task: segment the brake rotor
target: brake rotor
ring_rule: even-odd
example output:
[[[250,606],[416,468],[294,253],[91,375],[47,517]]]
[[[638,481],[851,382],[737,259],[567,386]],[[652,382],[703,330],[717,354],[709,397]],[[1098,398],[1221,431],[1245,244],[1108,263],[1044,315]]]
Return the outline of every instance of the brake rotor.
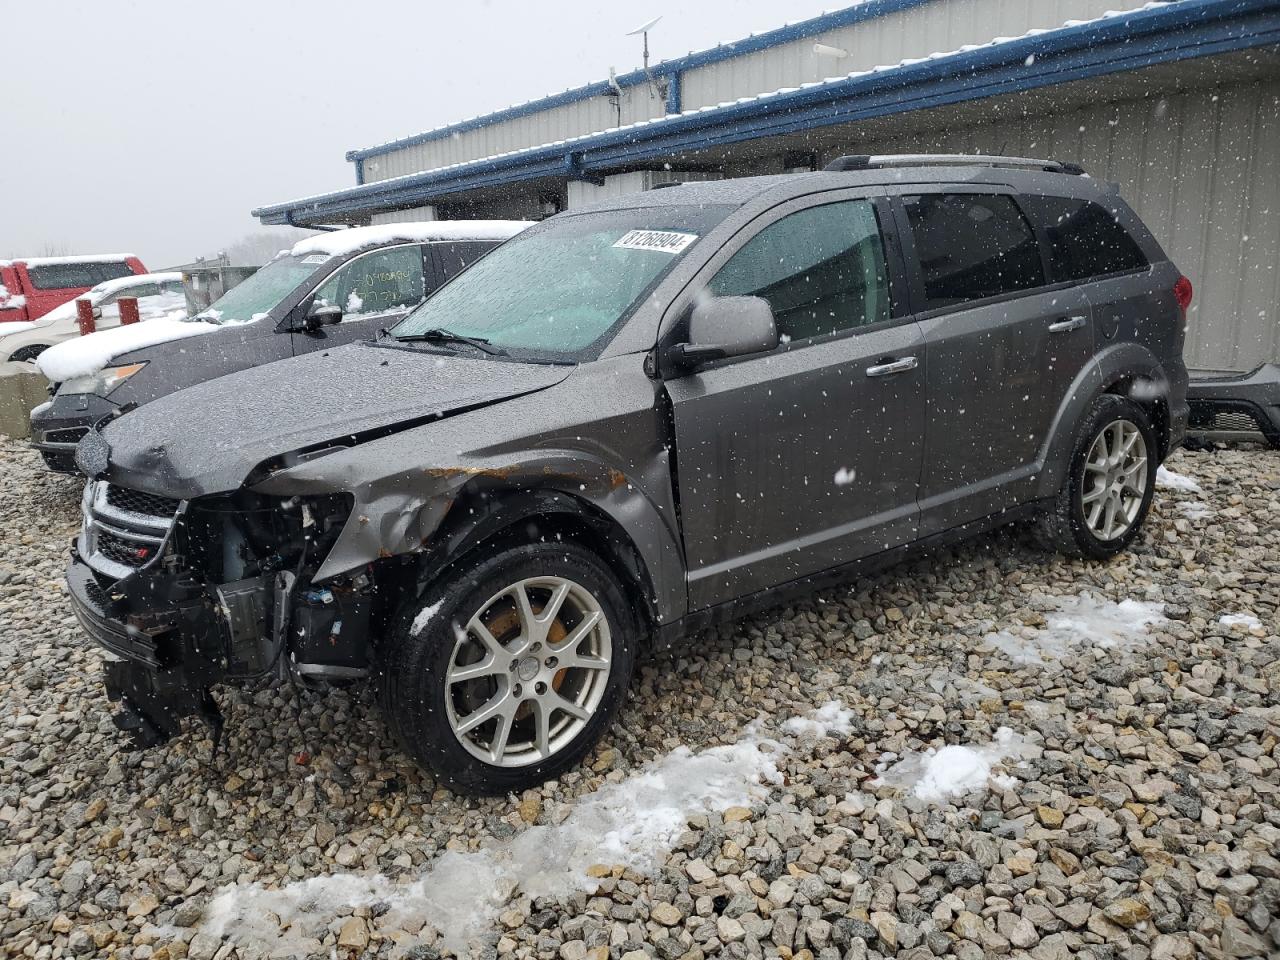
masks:
[[[519,633],[519,617],[517,611],[513,609],[496,615],[484,624],[500,644],[504,644]],[[548,646],[553,648],[564,640],[568,632],[558,615],[549,628],[546,640]],[[513,720],[522,720],[532,715],[532,707],[528,702],[520,706],[514,715]],[[552,686],[558,693],[567,675],[567,668],[562,668],[553,677]],[[545,606],[533,608],[535,614],[540,613]]]

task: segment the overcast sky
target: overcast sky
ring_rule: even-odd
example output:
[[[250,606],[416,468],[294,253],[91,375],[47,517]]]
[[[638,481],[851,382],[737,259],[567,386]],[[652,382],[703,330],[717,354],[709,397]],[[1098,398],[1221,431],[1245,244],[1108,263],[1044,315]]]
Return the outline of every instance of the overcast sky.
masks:
[[[254,207],[355,184],[345,152],[607,77],[611,64],[621,73],[640,66],[640,38],[623,35],[652,16],[664,15],[651,35],[651,56],[659,60],[815,15],[823,9],[821,2],[749,0],[530,3],[507,0],[452,2],[225,0],[201,6],[169,2],[44,2],[4,4],[4,77],[0,90],[0,258],[45,253],[137,252],[152,269],[207,255],[261,228],[248,212]]]

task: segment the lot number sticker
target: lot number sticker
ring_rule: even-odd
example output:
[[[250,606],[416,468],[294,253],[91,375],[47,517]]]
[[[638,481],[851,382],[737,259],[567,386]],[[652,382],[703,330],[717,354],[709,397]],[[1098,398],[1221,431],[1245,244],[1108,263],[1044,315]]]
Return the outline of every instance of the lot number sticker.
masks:
[[[682,232],[649,230],[630,230],[612,245],[617,248],[663,252],[671,254],[679,253],[697,238],[697,235]]]

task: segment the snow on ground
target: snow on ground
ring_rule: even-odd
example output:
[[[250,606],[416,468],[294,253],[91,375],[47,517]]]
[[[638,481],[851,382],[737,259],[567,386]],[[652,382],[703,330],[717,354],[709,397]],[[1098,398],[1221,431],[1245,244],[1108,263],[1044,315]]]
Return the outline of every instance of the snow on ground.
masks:
[[[139,323],[104,330],[57,344],[42,353],[36,360],[36,365],[50,381],[59,382],[96,373],[108,366],[115,357],[149,346],[213,332],[219,328],[214,324],[158,318]]]
[[[1191,478],[1168,469],[1161,465],[1157,470],[1156,479],[1156,486],[1181,491],[1199,493],[1203,490],[1198,483]]]
[[[783,732],[796,736],[812,735],[821,736],[828,734],[846,735],[852,732],[853,712],[837,701],[830,701],[806,716],[795,716],[785,721],[782,726]]]
[[[1188,502],[1181,501],[1176,503],[1177,508],[1187,519],[1194,520],[1199,520],[1208,519],[1216,515],[1216,511],[1207,504],[1199,501]]]
[[[884,754],[876,768],[878,778],[870,782],[871,786],[885,785],[899,788],[928,803],[939,803],[993,786],[1003,789],[1010,789],[1016,782],[1012,777],[993,773],[993,768],[1005,761],[1026,756],[1032,749],[1025,739],[1006,727],[1000,727],[992,743],[978,746],[951,745],[898,757],[893,754]]]
[[[1229,613],[1221,616],[1218,621],[1221,625],[1228,626],[1240,626],[1249,631],[1260,631],[1264,629],[1263,625],[1260,619],[1251,614],[1243,613]]]
[[[586,870],[594,864],[621,865],[643,872],[651,870],[694,814],[749,804],[781,779],[773,757],[786,748],[764,737],[753,724],[737,742],[695,753],[682,746],[640,772],[576,802],[568,816],[557,825],[528,827],[512,839],[475,852],[445,851],[414,881],[400,884],[384,876],[340,874],[315,877],[274,890],[254,884],[225,886],[211,901],[203,922],[208,931],[244,946],[269,946],[275,951],[299,948],[312,931],[325,928],[338,906],[385,904],[401,929],[418,930],[425,924],[440,932],[442,945],[461,954],[469,941],[489,934],[504,904],[516,890],[531,897],[562,897],[597,886]],[[813,714],[833,723],[847,723],[838,704],[830,704]]]
[[[386,224],[329,232],[306,238],[293,246],[288,253],[296,257],[318,254],[333,256],[343,256],[367,247],[398,241],[413,242],[424,242],[458,240],[505,240],[531,225],[532,221],[500,220],[414,222]]]
[[[986,635],[983,639],[1008,655],[1016,665],[1044,665],[1047,658],[1060,659],[1080,649],[1092,647],[1105,649],[1126,648],[1136,645],[1145,637],[1148,627],[1165,620],[1161,605],[1127,599],[1117,603],[1084,593],[1074,597],[1061,598],[1056,603],[1057,611],[1046,616],[1046,626],[1042,628],[1027,628],[1018,632],[1004,630]]]

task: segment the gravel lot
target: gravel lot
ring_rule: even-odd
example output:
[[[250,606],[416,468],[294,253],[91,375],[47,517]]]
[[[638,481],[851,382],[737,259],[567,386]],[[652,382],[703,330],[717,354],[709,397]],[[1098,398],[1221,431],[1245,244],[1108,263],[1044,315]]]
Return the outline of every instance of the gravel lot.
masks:
[[[31,957],[438,956],[449,952],[574,960],[725,957],[986,956],[1176,958],[1280,954],[1280,454],[1253,449],[1177,454],[1168,466],[1202,489],[1161,488],[1144,537],[1132,552],[1105,566],[1063,562],[1005,533],[724,629],[645,665],[620,721],[586,768],[520,797],[470,802],[438,789],[394,749],[364,688],[295,694],[287,688],[221,694],[229,718],[226,751],[213,762],[202,727],[147,754],[123,751],[99,683],[99,655],[82,641],[62,592],[64,547],[78,524],[78,483],[47,474],[19,443],[0,442],[0,954]],[[956,796],[957,776],[980,787]]]

